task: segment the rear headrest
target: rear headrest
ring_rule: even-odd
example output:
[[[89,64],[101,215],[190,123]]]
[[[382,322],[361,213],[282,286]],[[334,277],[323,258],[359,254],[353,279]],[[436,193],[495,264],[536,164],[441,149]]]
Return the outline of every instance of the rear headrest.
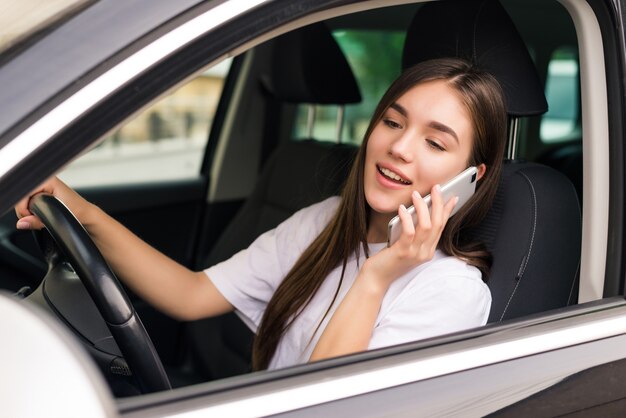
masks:
[[[275,40],[271,78],[265,86],[276,99],[287,102],[319,104],[335,104],[340,105],[361,102],[361,94],[351,69],[344,55],[326,25],[322,23],[317,23],[283,35]]]
[[[416,14],[408,30],[403,55],[403,64],[404,69],[423,61],[436,58],[455,57],[468,60],[496,77],[505,93],[508,114],[512,116],[530,116],[545,113],[548,108],[543,87],[528,51],[512,20],[502,6],[497,0],[453,0],[428,3],[422,6]]]

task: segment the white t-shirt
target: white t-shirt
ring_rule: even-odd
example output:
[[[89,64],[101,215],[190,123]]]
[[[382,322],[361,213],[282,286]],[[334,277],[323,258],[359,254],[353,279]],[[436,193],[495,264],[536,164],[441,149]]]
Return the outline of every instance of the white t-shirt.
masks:
[[[491,294],[483,281],[479,270],[454,257],[447,256],[438,250],[432,260],[419,266],[393,282],[383,299],[369,345],[370,349],[408,342],[483,325],[487,322],[491,304]],[[233,305],[240,316],[255,333],[257,330],[267,305],[274,292],[299,257],[330,221],[340,202],[340,197],[332,197],[299,211],[275,228],[261,235],[248,247],[227,260],[205,270],[206,273],[226,299]],[[311,302],[287,330],[280,342],[269,368],[274,369],[307,362],[328,322],[352,285],[358,273],[356,254],[348,262],[342,286],[334,305],[315,335],[311,336],[327,309],[337,288],[341,273],[341,265],[330,273]],[[385,248],[385,243],[369,244],[370,256]],[[361,252],[361,265],[365,259]]]

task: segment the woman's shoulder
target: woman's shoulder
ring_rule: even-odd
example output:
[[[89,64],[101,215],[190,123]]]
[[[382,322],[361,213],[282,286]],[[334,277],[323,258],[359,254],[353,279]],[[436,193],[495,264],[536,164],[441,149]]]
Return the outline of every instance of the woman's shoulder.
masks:
[[[466,293],[473,294],[477,297],[489,297],[490,293],[489,289],[483,279],[482,274],[479,269],[456,257],[447,255],[441,251],[437,250],[432,260],[425,265],[413,278],[412,285],[422,287],[435,287],[447,292],[451,291],[462,294]]]
[[[465,261],[457,257],[445,254],[440,250],[436,250],[435,255],[427,267],[429,270],[438,271],[444,270],[449,272],[453,276],[458,275],[462,277],[466,277],[469,279],[478,279],[483,284],[482,275],[478,268],[469,264]]]
[[[307,246],[328,224],[336,212],[342,199],[337,196],[333,196],[326,199],[299,210],[277,227],[276,233],[285,240],[292,243],[298,243],[302,246]]]
[[[438,251],[434,258],[392,284],[383,302],[377,323],[381,326],[392,324],[395,329],[401,328],[406,325],[407,335],[411,335],[413,340],[483,325],[487,322],[491,305],[491,293],[483,281],[479,270],[460,259],[448,256]]]

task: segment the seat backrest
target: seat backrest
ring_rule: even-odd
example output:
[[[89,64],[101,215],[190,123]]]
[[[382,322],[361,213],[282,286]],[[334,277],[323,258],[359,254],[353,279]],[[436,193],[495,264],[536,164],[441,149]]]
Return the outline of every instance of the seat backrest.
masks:
[[[576,192],[570,181],[564,175],[546,166],[509,160],[504,165],[501,181],[494,204],[482,224],[466,233],[483,241],[493,256],[492,272],[487,283],[491,290],[493,301],[489,321],[492,322],[566,306],[574,301],[576,296],[576,281],[580,262],[581,218]],[[547,110],[547,104],[540,79],[524,43],[507,13],[497,0],[455,0],[427,3],[419,9],[408,31],[403,58],[404,68],[430,58],[457,57],[469,60],[496,77],[504,90],[509,117],[521,117],[541,114]]]
[[[562,144],[556,147],[543,154],[537,158],[537,162],[541,163],[556,169],[566,175],[572,182],[577,192],[580,206],[582,206],[582,200],[583,196],[582,191],[583,176],[582,149],[582,144],[579,140],[575,142]]]
[[[278,146],[269,157],[251,194],[213,247],[204,264],[210,266],[228,258],[240,250],[246,248],[262,233],[273,228],[298,210],[338,193],[346,178],[357,150],[354,145],[326,143],[311,139],[286,142]],[[338,45],[324,24],[314,24],[282,36],[274,41],[271,76],[263,80],[264,87],[274,102],[283,103],[333,104],[340,105],[361,101],[361,95],[349,65]],[[215,379],[244,373],[250,370],[251,349],[253,334],[235,314],[227,314],[220,317],[201,320],[189,324],[186,331],[195,365],[201,368],[204,379]]]
[[[348,144],[336,144],[311,140],[301,140],[284,143],[276,149],[264,167],[253,191],[224,232],[206,259],[205,265],[210,266],[226,259],[238,251],[247,247],[262,233],[276,226],[300,209],[339,193],[356,153],[356,147]]]
[[[566,306],[576,302],[577,291],[576,287],[580,261],[581,235],[581,217],[575,189],[567,177],[547,166],[533,163],[510,162],[504,164],[501,182],[493,205],[480,226],[469,232],[474,238],[483,242],[492,254],[494,260],[488,284],[492,294],[492,306],[489,321],[494,322]]]

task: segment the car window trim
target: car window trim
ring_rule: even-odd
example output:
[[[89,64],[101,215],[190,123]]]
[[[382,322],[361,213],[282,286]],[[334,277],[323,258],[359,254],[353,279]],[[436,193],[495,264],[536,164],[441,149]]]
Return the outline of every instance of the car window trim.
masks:
[[[578,37],[579,47],[579,64],[583,149],[583,198],[582,207],[584,208],[582,236],[580,280],[579,285],[579,303],[603,298],[606,261],[607,257],[609,214],[609,187],[610,183],[609,168],[609,131],[606,75],[602,33],[595,13],[588,3],[571,0],[558,0],[570,14]]]
[[[363,360],[341,365],[341,362],[357,355],[263,373],[266,381],[255,381],[259,375],[243,376],[226,382],[226,386],[214,382],[173,392],[152,395],[151,399],[144,397],[120,401],[120,413],[152,413],[169,409],[167,403],[178,403],[171,411],[183,410],[179,402],[196,402],[192,412],[166,414],[173,417],[214,416],[247,416],[252,410],[258,415],[278,414],[323,403],[335,401],[476,368],[619,336],[626,334],[626,301],[622,298],[613,298],[559,311],[555,314],[490,326],[488,330],[470,331],[456,334],[456,341],[449,342],[450,337],[442,337],[431,341],[412,343],[412,347],[425,346],[402,353],[394,353],[399,346],[363,353]]]

